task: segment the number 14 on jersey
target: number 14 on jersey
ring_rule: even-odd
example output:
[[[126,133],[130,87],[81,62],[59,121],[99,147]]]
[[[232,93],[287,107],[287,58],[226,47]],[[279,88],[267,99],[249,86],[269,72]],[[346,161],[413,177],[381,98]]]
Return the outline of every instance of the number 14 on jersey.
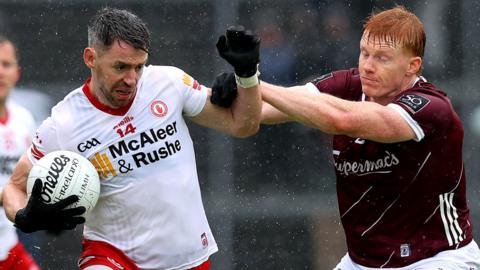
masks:
[[[136,127],[134,127],[132,123],[128,123],[123,129],[122,127],[117,129],[116,131],[118,135],[122,138],[126,136],[127,134],[132,133],[132,134],[135,133],[136,129]]]

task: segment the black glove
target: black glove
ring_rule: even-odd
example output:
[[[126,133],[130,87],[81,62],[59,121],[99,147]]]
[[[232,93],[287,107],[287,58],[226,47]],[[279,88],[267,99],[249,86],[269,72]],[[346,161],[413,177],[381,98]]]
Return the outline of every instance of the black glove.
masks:
[[[234,67],[235,73],[237,76],[245,78],[253,76],[257,73],[257,66],[260,61],[259,51],[260,45],[260,38],[249,30],[245,30],[244,26],[230,26],[227,30],[225,35],[220,36],[216,45],[218,51],[221,57]]]
[[[234,74],[232,73],[220,73],[215,79],[211,88],[212,90],[212,94],[210,98],[211,103],[225,108],[230,108],[237,95],[237,87]]]
[[[34,184],[31,195],[26,207],[18,211],[15,217],[15,226],[25,233],[29,233],[40,230],[67,230],[74,229],[77,225],[85,222],[85,218],[78,215],[82,214],[86,211],[85,207],[74,207],[76,208],[64,209],[68,206],[78,201],[78,196],[72,195],[53,204],[48,204],[43,201],[41,197],[42,185],[42,181],[38,178]]]

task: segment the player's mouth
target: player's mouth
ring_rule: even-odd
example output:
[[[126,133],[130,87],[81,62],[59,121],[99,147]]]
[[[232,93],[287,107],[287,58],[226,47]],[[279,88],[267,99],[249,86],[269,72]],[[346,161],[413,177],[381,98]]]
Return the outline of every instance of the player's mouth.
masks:
[[[131,98],[134,92],[133,90],[114,90],[114,93],[117,97],[118,98],[122,100],[129,99]]]
[[[368,85],[378,84],[379,81],[368,77],[362,76],[360,77],[361,79],[362,84],[370,84]]]

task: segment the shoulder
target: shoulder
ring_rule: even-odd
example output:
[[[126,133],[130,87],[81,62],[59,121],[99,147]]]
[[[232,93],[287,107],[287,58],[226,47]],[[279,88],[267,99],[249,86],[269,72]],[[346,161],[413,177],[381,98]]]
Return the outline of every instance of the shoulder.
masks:
[[[27,109],[16,103],[12,101],[10,101],[7,103],[7,107],[10,112],[11,110],[12,115],[21,117],[22,118],[26,117],[27,118],[33,118],[31,113]]]
[[[171,66],[150,65],[145,67],[142,78],[144,80],[149,80],[147,81],[158,79],[170,79],[174,80],[180,77],[182,77],[185,72],[179,68],[172,66]]]
[[[83,111],[85,111],[86,107],[90,107],[92,106],[85,94],[84,94],[81,86],[68,94],[60,101],[52,107],[51,112],[51,117],[54,122],[62,122],[66,119],[72,120],[71,116],[76,115],[81,116]]]
[[[332,95],[343,99],[352,100],[358,100],[361,98],[362,90],[359,73],[357,68],[350,68],[352,69],[334,71],[316,78],[310,82],[321,92]]]
[[[430,83],[426,82],[420,82],[415,84],[415,86],[407,90],[396,97],[395,102],[402,106],[403,108],[408,110],[410,113],[414,114],[418,113],[422,110],[430,108],[443,111],[447,110],[448,111],[453,110],[450,100],[446,94],[442,91],[436,88],[436,86]]]
[[[29,111],[25,108],[12,101],[7,102],[7,107],[9,111],[9,112],[12,116],[10,117],[15,120],[13,121],[16,123],[25,123],[23,124],[29,127],[27,128],[33,129],[35,125],[35,121],[33,116],[30,111]]]
[[[430,134],[438,134],[438,132],[442,132],[454,129],[462,130],[463,128],[461,122],[452,105],[449,99],[445,93],[437,89],[433,84],[425,82],[420,83],[416,83],[414,87],[408,89],[397,96],[392,103],[406,113],[407,117],[413,119],[418,126],[422,128],[427,137]]]
[[[191,88],[195,90],[199,90],[202,88],[199,82],[191,76],[181,69],[173,66],[159,66],[152,65],[145,67],[145,69],[140,83],[142,87],[153,87],[161,89],[161,88],[174,86],[172,89],[176,89],[177,91],[182,90],[186,87]]]

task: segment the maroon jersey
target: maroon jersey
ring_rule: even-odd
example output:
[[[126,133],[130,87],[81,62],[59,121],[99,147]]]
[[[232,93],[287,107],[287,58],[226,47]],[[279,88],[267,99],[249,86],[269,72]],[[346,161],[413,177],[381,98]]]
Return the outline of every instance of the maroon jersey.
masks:
[[[472,239],[472,230],[466,198],[465,183],[465,175],[462,158],[463,130],[462,124],[445,93],[440,91],[432,84],[420,78],[411,88],[401,93],[388,105],[396,109],[410,125],[417,135],[417,139],[399,143],[382,143],[339,135],[333,137],[333,154],[337,180],[337,192],[341,219],[346,235],[348,250],[350,256],[354,262],[367,267],[403,267],[425,258],[432,257],[440,251],[459,248],[469,243]],[[357,68],[333,73],[320,77],[312,82],[320,92],[330,94],[346,100],[359,101],[365,100]]]

